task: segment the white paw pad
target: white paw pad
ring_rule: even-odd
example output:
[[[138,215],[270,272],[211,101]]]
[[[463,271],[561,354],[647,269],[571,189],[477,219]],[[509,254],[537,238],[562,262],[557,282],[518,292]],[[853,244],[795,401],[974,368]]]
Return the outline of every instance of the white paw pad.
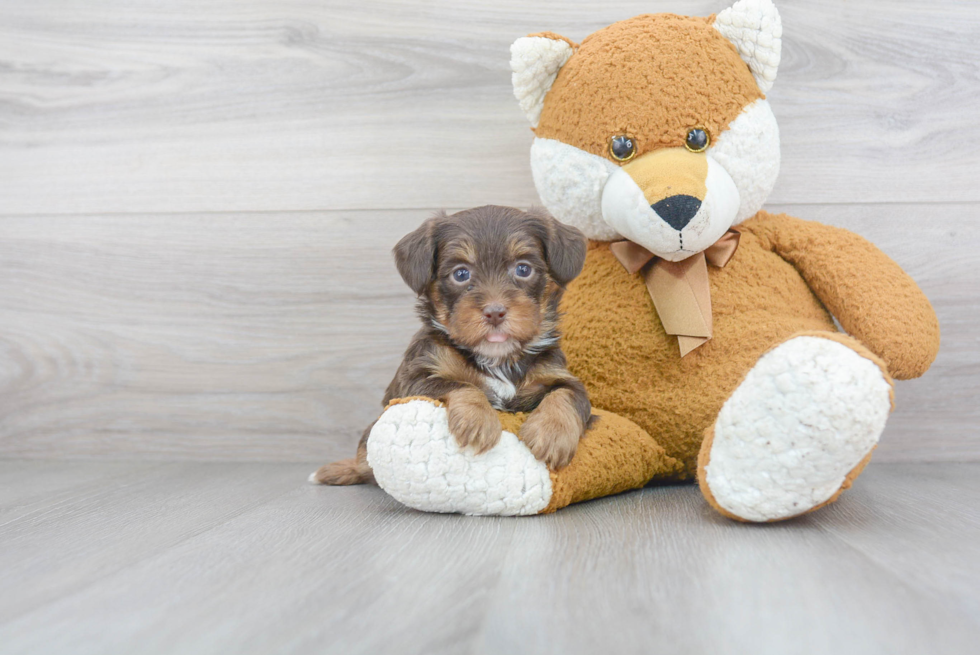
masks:
[[[890,386],[878,366],[841,343],[817,337],[796,337],[764,355],[724,405],[715,424],[714,437],[704,478],[717,503],[728,512],[750,521],[766,521],[796,516],[828,500],[843,485],[846,475],[875,447],[891,408]]]
[[[530,515],[538,513],[548,505],[552,492],[550,475],[546,465],[536,460],[526,446],[512,433],[504,431],[498,444],[488,452],[478,455],[460,448],[449,431],[446,409],[422,400],[414,400],[387,408],[374,426],[367,443],[367,458],[379,485],[399,502],[421,511],[478,515]]]

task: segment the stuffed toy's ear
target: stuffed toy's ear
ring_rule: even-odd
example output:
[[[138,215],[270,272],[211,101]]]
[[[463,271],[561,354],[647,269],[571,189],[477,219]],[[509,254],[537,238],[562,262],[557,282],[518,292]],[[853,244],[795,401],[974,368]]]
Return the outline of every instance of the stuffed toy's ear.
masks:
[[[512,82],[515,95],[532,126],[537,127],[546,94],[550,89],[560,69],[574,52],[575,44],[561,36],[547,32],[517,39],[511,46],[511,56]]]
[[[435,216],[425,221],[419,228],[402,238],[393,249],[397,268],[401,276],[408,286],[419,296],[423,293],[434,278],[435,272],[436,248],[436,229],[448,219],[443,211]]]
[[[741,57],[749,66],[758,85],[763,93],[767,93],[771,88],[775,80],[780,59],[782,29],[781,18],[771,0],[739,0],[734,5],[718,14],[713,26],[736,46]]]
[[[541,226],[541,235],[550,275],[562,288],[580,274],[585,262],[587,247],[587,241],[585,236],[580,230],[562,223],[553,218],[546,210],[539,208],[532,208],[526,213]]]

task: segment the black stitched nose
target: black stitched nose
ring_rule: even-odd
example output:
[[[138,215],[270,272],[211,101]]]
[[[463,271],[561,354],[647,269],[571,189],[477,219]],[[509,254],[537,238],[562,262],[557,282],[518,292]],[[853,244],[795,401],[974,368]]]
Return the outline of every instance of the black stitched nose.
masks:
[[[702,204],[701,200],[688,195],[675,195],[666,198],[650,206],[662,219],[674,229],[679,231],[684,229],[697,213]]]
[[[492,304],[487,306],[483,310],[484,319],[493,326],[497,326],[501,324],[506,316],[507,310],[503,305],[497,304]]]

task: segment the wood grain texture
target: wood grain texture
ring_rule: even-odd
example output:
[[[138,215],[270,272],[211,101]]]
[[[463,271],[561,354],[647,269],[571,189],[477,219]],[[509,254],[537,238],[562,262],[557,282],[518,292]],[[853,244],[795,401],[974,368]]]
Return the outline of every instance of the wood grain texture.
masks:
[[[641,13],[667,11],[705,16],[729,5],[725,0],[694,0],[501,2],[284,0],[177,0],[165,4],[111,0],[94,4],[57,0],[0,3],[0,214],[319,210],[525,204],[536,201],[527,159],[531,133],[511,93],[508,46],[517,36],[549,29],[578,40],[606,24]],[[782,129],[783,172],[771,199],[775,203],[825,203],[979,201],[980,127],[974,106],[980,91],[980,15],[974,3],[960,0],[779,1],[785,27],[783,63],[770,97]]]
[[[659,487],[573,506],[550,516],[500,519],[423,514],[401,507],[376,487],[328,488],[305,485],[306,466],[258,464],[137,464],[118,478],[104,463],[76,463],[105,474],[104,491],[35,507],[31,514],[0,527],[0,570],[21,604],[8,597],[0,621],[0,653],[100,653],[442,653],[636,653],[871,654],[972,653],[980,633],[980,568],[974,547],[980,537],[980,464],[882,464],[869,469],[836,505],[797,520],[766,526],[737,524],[714,514],[693,487]],[[30,471],[39,487],[64,475],[59,462],[17,462],[0,466]],[[19,487],[0,475],[0,499]]]
[[[427,212],[409,210],[226,215],[38,216],[0,218],[0,455],[30,457],[90,457],[286,461],[326,460],[350,455],[363,427],[377,416],[382,395],[416,326],[412,296],[391,264],[389,247],[427,216]],[[975,327],[980,321],[980,300],[974,267],[980,238],[975,205],[774,206],[770,209],[848,227],[876,242],[912,274],[934,303],[944,331],[940,359],[923,379],[897,384],[897,406],[875,458],[879,461],[980,459],[980,408],[980,355]]]
[[[63,481],[65,474],[61,461],[26,468],[35,474],[31,482],[4,482],[4,494],[18,494],[23,486],[37,490],[41,482],[56,490],[17,504],[18,515],[2,523],[2,558],[18,564],[0,567],[0,587],[17,591],[0,596],[0,622],[8,621],[83,587],[94,579],[101,579],[211,528],[283,493],[283,486],[295,481],[295,467],[268,465],[257,475],[254,468],[243,464],[230,464],[220,469],[224,474],[217,477],[208,465],[129,463],[123,471],[117,463],[74,463],[74,468],[98,474],[96,479],[68,486]],[[41,544],[62,545],[39,552]]]
[[[3,453],[72,456],[113,452],[122,456],[193,457],[298,460],[317,453],[330,457],[341,455],[323,435],[354,437],[379,413],[381,396],[415,327],[411,295],[394,270],[388,251],[399,236],[423,219],[423,212],[310,215],[39,217],[1,219],[0,297],[4,298],[0,336],[0,428]]]
[[[934,532],[915,529],[916,537],[905,542],[904,525],[921,520],[928,506],[957,490],[967,499],[976,494],[975,468],[940,465],[882,465],[869,471],[837,505],[790,522],[761,526],[734,523],[715,514],[694,489],[659,489],[572,507],[575,515],[556,514],[556,525],[521,521],[512,542],[521,545],[520,555],[509,556],[485,630],[489,652],[829,653],[970,652],[970,640],[979,627],[975,588],[964,592],[964,585],[976,584],[980,572],[968,545],[980,529],[976,509],[960,503],[926,522]],[[900,484],[916,496],[929,498],[921,510],[909,499],[889,495]],[[547,607],[547,617],[521,608]]]

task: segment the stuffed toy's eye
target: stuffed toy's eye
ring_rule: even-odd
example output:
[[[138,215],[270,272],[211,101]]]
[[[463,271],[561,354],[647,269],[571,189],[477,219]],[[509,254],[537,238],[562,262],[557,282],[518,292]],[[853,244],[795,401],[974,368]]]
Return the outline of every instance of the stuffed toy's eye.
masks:
[[[686,137],[685,146],[690,152],[700,153],[707,149],[710,142],[709,136],[706,131],[700,128],[694,128],[689,131]]]
[[[634,140],[630,137],[623,135],[613,137],[610,141],[609,151],[614,160],[622,162],[628,161],[634,157],[636,153],[636,146]]]
[[[461,283],[465,282],[469,280],[471,275],[469,270],[466,268],[458,268],[454,270],[452,275],[454,280]]]
[[[516,266],[515,272],[518,277],[525,278],[529,277],[533,273],[531,266],[525,263],[521,263]]]

